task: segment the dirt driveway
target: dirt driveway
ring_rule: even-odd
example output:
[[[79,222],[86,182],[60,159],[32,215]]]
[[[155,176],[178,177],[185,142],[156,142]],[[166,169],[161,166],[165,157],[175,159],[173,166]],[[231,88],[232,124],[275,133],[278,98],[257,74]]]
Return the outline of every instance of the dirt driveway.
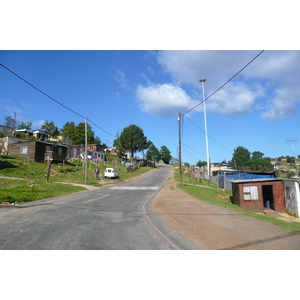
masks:
[[[165,186],[155,197],[152,202],[152,207],[161,218],[176,230],[204,249],[211,250],[284,250],[300,249],[300,235],[294,235],[282,230],[274,225],[239,214],[233,211],[206,203],[195,198],[185,193],[177,187],[176,189],[177,182],[175,182],[172,175],[172,179],[168,180]]]

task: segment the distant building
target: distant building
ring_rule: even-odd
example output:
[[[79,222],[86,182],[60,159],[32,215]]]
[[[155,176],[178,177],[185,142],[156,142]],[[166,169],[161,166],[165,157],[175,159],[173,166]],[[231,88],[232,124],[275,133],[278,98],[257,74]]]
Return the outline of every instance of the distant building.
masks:
[[[12,137],[14,134],[14,128],[8,126],[2,125],[0,125],[0,133],[3,137],[7,136]]]

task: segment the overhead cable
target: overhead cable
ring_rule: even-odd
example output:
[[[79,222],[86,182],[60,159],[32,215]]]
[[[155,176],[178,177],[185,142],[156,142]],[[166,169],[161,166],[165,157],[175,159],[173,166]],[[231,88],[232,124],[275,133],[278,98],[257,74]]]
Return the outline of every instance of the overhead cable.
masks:
[[[80,117],[85,119],[85,116],[82,115],[76,112],[70,108],[56,100],[44,92],[37,88],[37,87],[30,83],[20,76],[1,63],[0,62],[0,66],[1,66],[23,81],[41,93],[53,101],[60,105],[66,109],[79,116]],[[88,120],[98,128],[108,134],[114,137],[116,137],[115,135],[111,134],[100,127],[89,119]]]
[[[210,95],[206,98],[191,109],[184,113],[183,115],[184,115],[192,111],[193,110],[205,101],[206,101],[212,96],[225,86],[227,84],[240,73],[256,59],[266,50],[263,50],[257,55],[249,62],[239,71],[227,81],[220,87],[216,90]]]
[[[219,145],[226,150],[232,154],[233,154],[233,152],[229,150],[222,145],[210,136],[208,134],[208,137]],[[203,130],[192,121],[188,118],[189,117],[183,116],[186,118],[195,126],[200,130],[205,133]]]

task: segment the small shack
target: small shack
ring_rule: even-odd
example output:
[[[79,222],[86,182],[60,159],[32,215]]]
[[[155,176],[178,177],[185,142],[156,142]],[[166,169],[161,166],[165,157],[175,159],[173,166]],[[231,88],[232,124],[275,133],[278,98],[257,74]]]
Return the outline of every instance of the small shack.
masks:
[[[19,143],[15,143],[9,144],[9,155],[15,155],[28,157],[31,161],[32,160],[39,162],[44,162],[46,153],[51,153],[51,158],[55,161],[62,161],[66,159],[68,146],[59,144],[55,144],[47,142],[35,140],[36,141],[27,141]]]
[[[284,183],[282,179],[276,178],[260,178],[262,179],[244,180],[236,180],[232,181],[232,203],[237,205],[246,210],[257,212],[261,212],[265,209],[272,209],[278,212],[286,212],[285,197]]]

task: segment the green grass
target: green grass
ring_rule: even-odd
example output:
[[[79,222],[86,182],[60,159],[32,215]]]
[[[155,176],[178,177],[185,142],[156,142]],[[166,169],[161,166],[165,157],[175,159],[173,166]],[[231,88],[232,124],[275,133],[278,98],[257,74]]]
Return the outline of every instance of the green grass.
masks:
[[[26,158],[18,156],[0,156],[0,176],[20,178],[28,180],[31,182],[21,180],[0,178],[0,203],[5,202],[24,202],[37,200],[45,198],[69,194],[85,190],[85,188],[76,186],[61,184],[58,182],[76,183],[85,184],[84,166],[82,162],[73,161],[72,163],[51,163],[51,170],[48,182],[46,182],[47,171],[48,169],[47,163],[40,163],[31,161]],[[108,182],[120,183],[125,179],[133,178],[153,169],[148,167],[142,167],[131,173],[126,172],[126,168],[120,164],[110,162],[100,163],[100,178],[103,178],[104,171],[106,167],[113,167],[119,171],[119,179],[104,179]],[[88,185],[100,187],[99,181],[95,177],[96,164],[88,162]]]
[[[183,174],[182,179],[182,184],[178,183],[177,187],[181,189],[185,192],[193,196],[198,199],[209,203],[215,205],[229,209],[241,214],[257,219],[271,223],[287,231],[294,233],[300,233],[300,223],[294,222],[287,222],[279,219],[264,215],[257,214],[253,212],[244,210],[238,206],[231,203],[230,199],[224,199],[217,196],[219,195],[230,196],[232,191],[224,191],[220,189],[215,187],[208,181],[202,179],[200,183],[191,178],[188,174]],[[178,170],[175,174],[175,180],[180,182]],[[194,186],[189,184],[201,185],[207,187]]]
[[[51,183],[46,183],[45,181],[41,181],[37,180],[33,183],[20,180],[13,180],[0,178],[0,203],[5,202],[15,203],[18,202],[28,202],[42,199],[51,197],[60,196],[77,192],[85,190],[85,188],[75,186],[59,184]]]

